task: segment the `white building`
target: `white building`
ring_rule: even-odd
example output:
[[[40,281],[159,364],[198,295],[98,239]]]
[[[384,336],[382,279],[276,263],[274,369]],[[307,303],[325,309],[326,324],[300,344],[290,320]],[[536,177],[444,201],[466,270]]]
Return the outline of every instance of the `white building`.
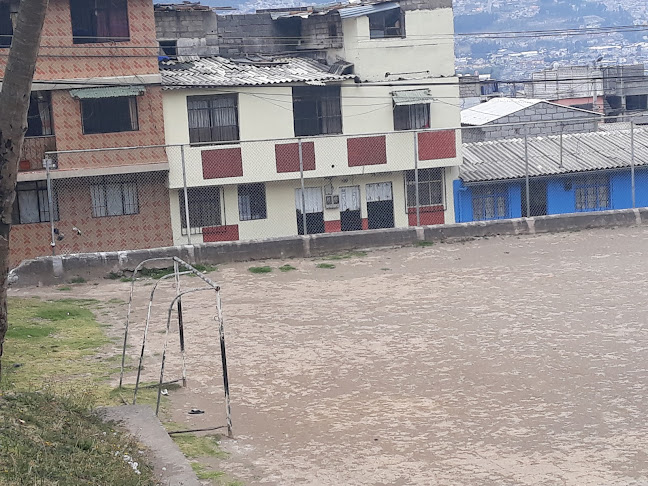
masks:
[[[303,233],[302,204],[306,213],[307,234],[413,225],[417,224],[414,167],[418,165],[419,193],[418,223],[423,224],[454,222],[452,183],[462,159],[460,130],[437,130],[460,125],[458,80],[454,76],[453,16],[450,0],[407,0],[392,2],[331,8],[303,13],[280,12],[276,21],[302,21],[303,44],[315,47],[300,56],[250,56],[240,59],[215,58],[170,60],[162,63],[164,117],[167,144],[188,144],[183,150],[185,174],[180,149],[169,148],[170,174],[169,182],[174,243],[187,243],[184,183],[186,177],[191,243],[286,236]],[[305,191],[302,199],[300,172],[300,144]],[[323,48],[315,49],[321,39]]]

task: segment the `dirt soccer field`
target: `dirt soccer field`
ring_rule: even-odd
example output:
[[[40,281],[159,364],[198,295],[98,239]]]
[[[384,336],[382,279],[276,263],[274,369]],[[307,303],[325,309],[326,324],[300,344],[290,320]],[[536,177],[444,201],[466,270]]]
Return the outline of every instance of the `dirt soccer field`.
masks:
[[[235,440],[223,439],[223,448],[232,454],[215,465],[246,485],[648,485],[648,303],[648,229],[634,228],[524,237],[493,238],[463,243],[374,251],[337,260],[292,260],[223,266],[209,275],[222,285],[231,386]],[[193,427],[224,423],[222,385],[215,309],[210,293],[184,300],[189,388],[169,392],[172,404],[168,419]],[[157,380],[163,339],[162,318],[175,291],[168,282],[161,287],[145,363],[145,381]],[[128,283],[106,281],[97,286],[86,284],[75,290],[75,296],[102,299],[128,299]],[[141,281],[136,294],[137,311],[129,351],[131,365],[138,354],[145,308],[151,286]],[[169,347],[168,378],[177,378],[181,372],[176,329]],[[117,305],[114,332],[120,334],[126,307]],[[48,289],[12,291],[12,295],[52,295]],[[251,265],[273,267],[272,273],[254,274],[247,270]],[[207,411],[204,415],[187,415],[193,406]],[[184,287],[200,285],[197,278],[184,279]],[[277,268],[287,263],[297,269],[281,273]],[[316,268],[321,263],[335,264],[335,268]]]

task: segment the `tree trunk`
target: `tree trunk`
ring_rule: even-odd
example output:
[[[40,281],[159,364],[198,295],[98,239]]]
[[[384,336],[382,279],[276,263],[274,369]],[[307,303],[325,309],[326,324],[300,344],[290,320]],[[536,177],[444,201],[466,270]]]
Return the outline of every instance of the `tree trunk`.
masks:
[[[49,0],[21,0],[0,95],[0,277],[0,376],[2,371],[1,362],[4,340],[8,326],[7,311],[7,292],[9,265],[9,242],[19,158],[27,126],[27,114],[29,106],[31,88],[40,44],[42,29]]]

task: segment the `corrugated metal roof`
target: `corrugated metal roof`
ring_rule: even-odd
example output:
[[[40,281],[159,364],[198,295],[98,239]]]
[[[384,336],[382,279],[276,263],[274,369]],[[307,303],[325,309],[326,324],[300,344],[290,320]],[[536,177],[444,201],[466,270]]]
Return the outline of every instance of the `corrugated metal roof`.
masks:
[[[626,168],[631,166],[631,152],[630,129],[611,132],[597,132],[562,135],[562,164],[561,162],[560,135],[528,138],[529,173],[530,177],[547,176],[587,171]],[[463,144],[463,164],[460,171],[460,178],[465,182],[481,182],[525,178],[525,139],[506,139],[496,141],[469,143]],[[635,166],[648,165],[648,129],[635,129]]]
[[[70,96],[80,99],[88,99],[111,98],[118,97],[137,96],[142,94],[146,91],[144,86],[115,86],[111,87],[104,87],[90,88],[74,89],[70,90]]]
[[[227,86],[254,86],[303,82],[314,82],[341,81],[353,78],[353,75],[338,75],[329,72],[329,67],[314,60],[298,57],[286,57],[271,59],[264,61],[233,60],[220,57],[211,57],[188,62],[170,61],[165,61],[161,63],[162,84],[165,89],[177,89],[190,87],[203,88]]]
[[[338,11],[341,18],[350,18],[362,16],[390,10],[394,9],[399,8],[399,4],[394,2],[383,3],[370,5],[364,5],[351,7],[341,8]]]
[[[594,112],[577,108],[561,105],[544,100],[528,98],[512,98],[498,97],[470,108],[461,111],[461,122],[463,125],[480,126],[513,114],[517,112],[536,105],[540,103],[559,106],[566,109],[589,113],[593,115],[601,115]]]
[[[429,103],[434,100],[430,93],[430,89],[419,89],[417,90],[408,90],[396,91],[392,92],[393,101],[394,105],[398,106],[405,105],[411,105]]]

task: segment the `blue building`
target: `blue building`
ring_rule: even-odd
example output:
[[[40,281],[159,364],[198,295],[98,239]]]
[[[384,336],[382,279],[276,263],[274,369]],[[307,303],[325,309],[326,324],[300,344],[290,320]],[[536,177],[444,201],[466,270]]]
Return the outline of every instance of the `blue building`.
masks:
[[[511,139],[463,144],[464,162],[460,171],[459,179],[454,181],[454,198],[456,221],[461,222],[522,217],[527,215],[532,216],[632,208],[631,166],[632,162],[630,129],[532,138],[524,139]],[[634,128],[635,199],[637,207],[648,206],[648,130]],[[529,202],[527,205],[526,188],[527,158],[529,178]]]

